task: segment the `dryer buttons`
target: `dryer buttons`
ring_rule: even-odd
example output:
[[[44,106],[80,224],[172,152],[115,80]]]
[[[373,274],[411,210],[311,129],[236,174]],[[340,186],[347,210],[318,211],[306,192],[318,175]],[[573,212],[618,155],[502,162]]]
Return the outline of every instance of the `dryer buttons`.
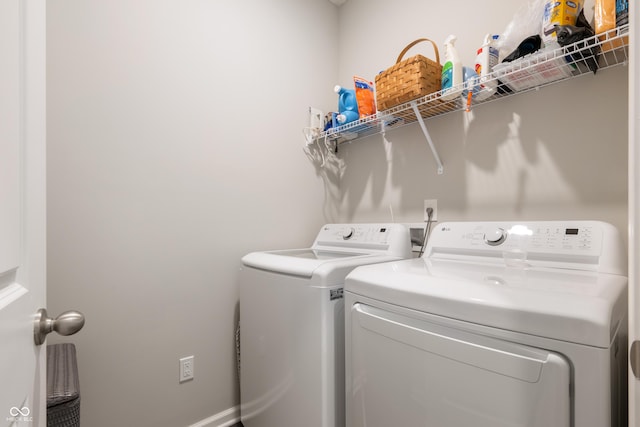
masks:
[[[495,229],[485,232],[484,237],[484,242],[491,246],[497,246],[501,244],[506,240],[507,234],[504,229],[500,228],[495,228]]]

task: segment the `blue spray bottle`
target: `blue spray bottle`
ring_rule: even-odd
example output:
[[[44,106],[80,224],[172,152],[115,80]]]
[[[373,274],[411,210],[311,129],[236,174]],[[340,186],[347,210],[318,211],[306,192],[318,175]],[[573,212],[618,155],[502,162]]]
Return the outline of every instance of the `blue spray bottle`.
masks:
[[[359,114],[355,90],[346,89],[336,84],[334,91],[339,95],[338,110],[339,113],[337,119],[339,125],[343,125],[355,121],[359,119]]]

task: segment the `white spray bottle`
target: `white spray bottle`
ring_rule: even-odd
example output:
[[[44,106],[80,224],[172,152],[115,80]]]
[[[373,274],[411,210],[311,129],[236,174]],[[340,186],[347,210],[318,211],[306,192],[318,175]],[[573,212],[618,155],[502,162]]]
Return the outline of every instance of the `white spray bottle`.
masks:
[[[445,100],[450,100],[460,96],[463,89],[462,85],[463,81],[463,72],[461,63],[456,49],[454,45],[457,39],[454,35],[450,35],[444,42],[445,52],[445,62],[442,71],[442,91],[441,98]]]
[[[488,98],[494,94],[497,87],[497,80],[490,75],[495,65],[497,65],[499,61],[499,50],[494,46],[499,37],[498,35],[486,34],[482,47],[478,49],[475,66],[475,70],[480,78],[480,90],[477,97],[480,100]]]

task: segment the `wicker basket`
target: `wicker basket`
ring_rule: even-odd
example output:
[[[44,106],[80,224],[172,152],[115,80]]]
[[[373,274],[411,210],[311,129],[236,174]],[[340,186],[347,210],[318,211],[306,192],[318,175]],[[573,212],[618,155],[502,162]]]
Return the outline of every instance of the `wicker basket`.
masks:
[[[441,80],[442,66],[440,62],[439,53],[436,43],[429,39],[422,38],[414,41],[405,47],[398,57],[396,64],[378,75],[375,80],[376,88],[376,99],[378,110],[382,111],[441,90]],[[436,62],[421,55],[416,55],[405,60],[401,60],[408,50],[415,45],[424,41],[430,42],[433,46],[435,52]]]

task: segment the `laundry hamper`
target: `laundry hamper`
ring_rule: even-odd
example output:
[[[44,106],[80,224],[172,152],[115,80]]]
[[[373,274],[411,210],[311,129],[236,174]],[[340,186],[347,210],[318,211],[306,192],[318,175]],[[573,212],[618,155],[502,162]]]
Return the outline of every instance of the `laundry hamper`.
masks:
[[[65,343],[47,345],[47,427],[80,427],[80,402],[79,381],[76,356],[76,350],[74,344]]]

